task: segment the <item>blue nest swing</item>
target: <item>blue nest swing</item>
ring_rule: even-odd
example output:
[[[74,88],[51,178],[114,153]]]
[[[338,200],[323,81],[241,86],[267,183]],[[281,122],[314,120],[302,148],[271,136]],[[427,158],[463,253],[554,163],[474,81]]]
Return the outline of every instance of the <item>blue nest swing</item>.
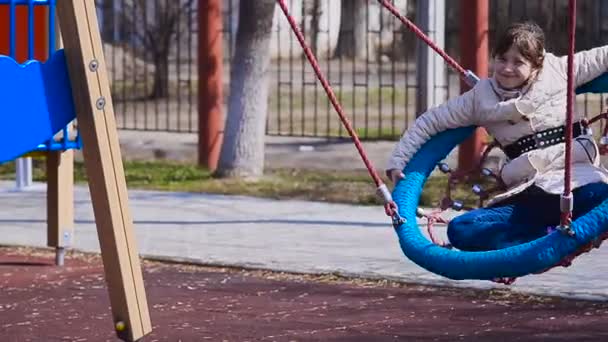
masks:
[[[582,248],[594,242],[608,231],[608,200],[573,222],[571,228],[575,234],[571,236],[557,230],[543,237],[530,242],[498,250],[477,252],[469,252],[447,249],[433,243],[422,234],[416,221],[416,212],[423,187],[430,174],[440,161],[444,159],[450,151],[472,134],[476,127],[465,127],[449,130],[435,135],[422,146],[404,169],[405,178],[398,183],[393,191],[393,198],[399,209],[400,215],[405,218],[405,223],[395,226],[401,248],[407,257],[420,266],[434,273],[451,279],[460,280],[468,279],[491,280],[498,278],[514,278],[544,271],[556,265],[565,258],[576,253]],[[608,72],[577,89],[575,93],[603,93],[608,91]]]

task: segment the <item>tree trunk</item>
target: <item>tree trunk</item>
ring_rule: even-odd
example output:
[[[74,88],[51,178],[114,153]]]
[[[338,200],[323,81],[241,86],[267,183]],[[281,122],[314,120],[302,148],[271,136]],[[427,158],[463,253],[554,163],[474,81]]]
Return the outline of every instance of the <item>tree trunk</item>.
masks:
[[[116,35],[115,24],[116,9],[115,7],[114,0],[105,0],[101,2],[102,18],[102,24],[103,24],[101,33],[102,37],[105,42],[114,43],[115,41],[115,33]]]
[[[367,22],[368,0],[342,0],[340,31],[336,53],[336,57],[343,57],[357,59],[366,59],[367,55]]]
[[[150,42],[148,48],[153,55],[155,71],[153,81],[152,93],[150,99],[159,99],[169,97],[169,56],[173,43],[179,50],[179,45],[174,42],[175,33],[178,29],[177,20],[167,2],[164,7],[156,7],[156,12],[158,23],[154,30],[156,31],[154,35],[148,35]],[[141,8],[150,4],[143,0],[139,0],[142,1]]]
[[[154,58],[154,62],[155,68],[152,92],[150,95],[150,99],[157,99],[164,98],[169,96],[169,58],[168,53],[163,53]]]
[[[313,0],[310,5],[310,9],[311,21],[309,31],[310,29],[310,37],[311,35],[310,43],[313,54],[318,57],[318,48],[319,40],[318,42],[319,32],[319,22],[321,15],[321,7],[320,0]],[[302,11],[305,13],[307,11]]]
[[[241,1],[238,27],[234,55],[231,66],[229,104],[224,139],[216,173],[220,177],[256,178],[263,174],[264,160],[264,144],[268,94],[268,73],[270,42],[275,5],[275,0],[257,0],[253,1]]]

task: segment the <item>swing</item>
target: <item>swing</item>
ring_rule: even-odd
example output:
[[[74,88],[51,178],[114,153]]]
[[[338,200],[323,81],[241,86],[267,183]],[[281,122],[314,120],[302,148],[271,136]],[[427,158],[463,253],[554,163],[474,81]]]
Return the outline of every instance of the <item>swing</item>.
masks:
[[[391,218],[398,237],[400,246],[406,257],[431,272],[455,280],[473,279],[494,281],[510,284],[518,277],[541,273],[559,265],[567,265],[575,257],[599,245],[608,235],[608,200],[581,217],[572,222],[568,220],[572,208],[562,213],[562,228],[530,242],[498,250],[475,252],[467,252],[449,249],[435,243],[422,234],[416,221],[417,216],[425,216],[417,207],[422,190],[431,172],[438,166],[444,170],[445,165],[440,163],[452,149],[461,143],[472,134],[476,127],[464,127],[441,132],[430,138],[415,154],[404,169],[405,178],[396,184],[392,194],[388,190],[365,155],[361,144],[350,123],[343,113],[330,86],[322,74],[315,58],[290,14],[283,0],[277,0],[280,6],[335,110],[349,133],[380,193],[384,199],[386,212]],[[386,0],[377,0],[387,9],[445,59],[447,63],[457,70],[471,87],[479,80],[472,72],[465,70],[436,46],[416,26],[403,16]],[[599,93],[608,91],[608,72],[576,89],[576,93]],[[568,93],[568,127],[572,127],[572,92]],[[572,68],[573,42],[568,59],[569,76],[568,85],[572,89]],[[569,160],[571,141],[567,133],[566,146],[566,160]],[[565,194],[570,195],[570,180],[567,172]],[[605,119],[608,114],[604,113],[591,120],[588,124],[600,119]],[[571,23],[574,19],[574,8],[570,0]]]

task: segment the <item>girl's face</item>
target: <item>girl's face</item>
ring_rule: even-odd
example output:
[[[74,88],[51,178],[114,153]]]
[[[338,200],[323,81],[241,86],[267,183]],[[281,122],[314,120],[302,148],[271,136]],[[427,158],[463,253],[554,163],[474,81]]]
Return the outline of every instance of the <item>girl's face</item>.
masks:
[[[494,77],[501,87],[508,89],[516,89],[524,85],[535,71],[530,62],[522,56],[517,48],[512,46],[508,51],[501,55],[497,55],[494,59]]]

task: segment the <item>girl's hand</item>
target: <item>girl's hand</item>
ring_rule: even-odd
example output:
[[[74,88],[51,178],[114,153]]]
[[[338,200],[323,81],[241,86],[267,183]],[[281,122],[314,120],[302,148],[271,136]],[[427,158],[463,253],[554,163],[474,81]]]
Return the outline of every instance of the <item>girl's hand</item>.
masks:
[[[405,177],[402,171],[398,169],[390,169],[392,170],[387,170],[387,175],[393,184],[396,184],[399,180],[404,178]]]

